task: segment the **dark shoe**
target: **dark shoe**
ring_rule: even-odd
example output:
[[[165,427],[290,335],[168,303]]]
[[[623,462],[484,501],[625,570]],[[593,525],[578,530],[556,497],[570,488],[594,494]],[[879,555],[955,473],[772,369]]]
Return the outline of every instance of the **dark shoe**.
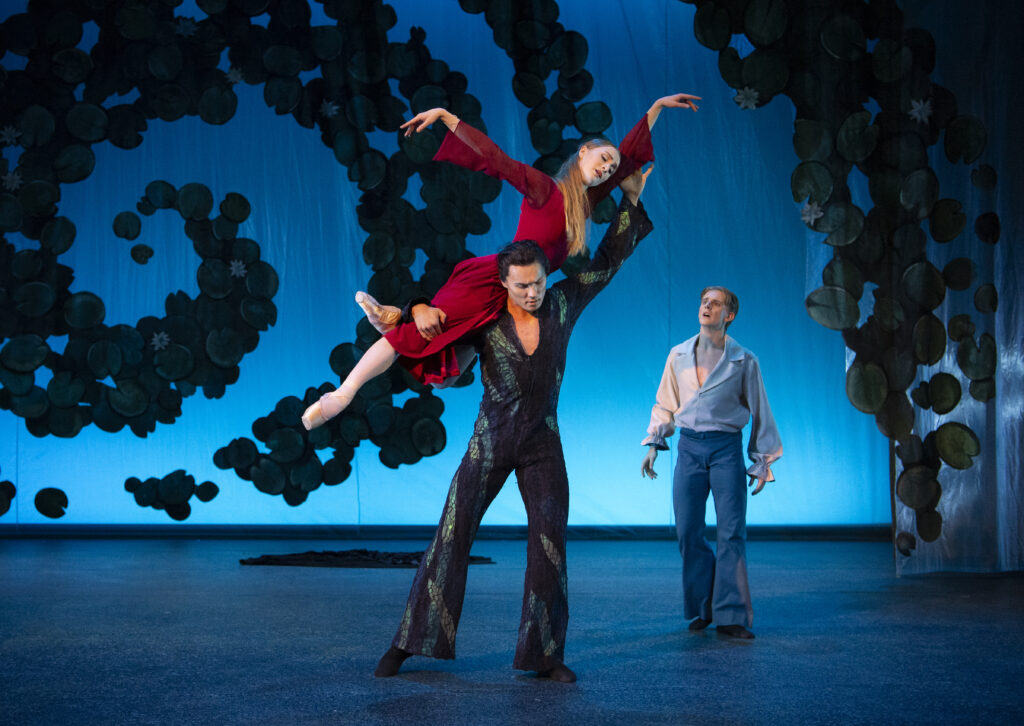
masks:
[[[691,631],[702,631],[710,625],[712,621],[711,619],[706,619],[698,617],[689,623],[688,629]]]
[[[537,676],[561,683],[573,683],[577,680],[574,672],[562,663],[546,671],[539,671]]]
[[[413,654],[402,649],[392,646],[382,657],[379,662],[374,674],[377,677],[391,677],[397,675],[403,662]]]
[[[756,636],[742,625],[717,625],[717,632],[722,635],[732,638],[747,639],[754,639]]]

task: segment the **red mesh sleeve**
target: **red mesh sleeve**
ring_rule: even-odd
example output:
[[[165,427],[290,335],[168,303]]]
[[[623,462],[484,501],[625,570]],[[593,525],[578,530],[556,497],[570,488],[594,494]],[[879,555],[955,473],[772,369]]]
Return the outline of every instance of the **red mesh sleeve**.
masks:
[[[509,183],[526,197],[531,206],[538,208],[546,203],[554,188],[554,180],[535,168],[512,159],[484,134],[460,120],[454,133],[449,131],[433,160],[446,161],[474,171],[480,171]]]

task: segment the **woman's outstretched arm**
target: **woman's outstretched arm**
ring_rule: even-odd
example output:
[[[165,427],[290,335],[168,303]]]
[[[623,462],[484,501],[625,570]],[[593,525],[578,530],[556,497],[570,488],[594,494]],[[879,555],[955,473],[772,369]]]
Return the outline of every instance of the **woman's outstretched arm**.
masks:
[[[689,108],[696,112],[699,108],[694,101],[703,99],[701,97],[684,93],[679,93],[660,98],[655,101],[647,113],[648,129],[653,128],[654,125],[663,108]]]

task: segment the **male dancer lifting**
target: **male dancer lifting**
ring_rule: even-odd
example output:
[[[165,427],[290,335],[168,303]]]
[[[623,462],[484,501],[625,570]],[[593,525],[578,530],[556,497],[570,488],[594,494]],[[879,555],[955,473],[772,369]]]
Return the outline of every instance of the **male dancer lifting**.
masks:
[[[498,255],[499,277],[508,291],[507,311],[477,339],[484,395],[468,448],[452,482],[436,534],[420,563],[397,634],[376,668],[376,677],[394,676],[410,655],[454,659],[456,631],[463,603],[470,549],[483,515],[513,470],[526,508],[528,524],[527,568],[514,666],[563,683],[575,682],[576,676],[563,662],[568,615],[565,544],[568,509],[568,485],[557,421],[557,405],[570,335],[584,307],[603,289],[652,226],[638,200],[649,173],[637,173],[622,182],[623,200],[591,262],[582,271],[546,289],[548,262],[542,250],[532,241],[513,242]]]

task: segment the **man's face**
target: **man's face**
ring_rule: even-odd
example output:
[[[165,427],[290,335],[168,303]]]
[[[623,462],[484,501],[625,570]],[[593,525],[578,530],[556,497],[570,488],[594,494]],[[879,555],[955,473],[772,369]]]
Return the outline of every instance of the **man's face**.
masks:
[[[539,262],[524,266],[513,265],[509,266],[507,277],[502,282],[503,286],[507,289],[510,302],[528,312],[535,312],[542,304],[546,290],[546,274]]]
[[[726,295],[720,290],[710,290],[703,297],[700,304],[698,314],[699,324],[703,327],[725,330],[726,324],[734,319],[735,313],[728,311],[726,305]]]

